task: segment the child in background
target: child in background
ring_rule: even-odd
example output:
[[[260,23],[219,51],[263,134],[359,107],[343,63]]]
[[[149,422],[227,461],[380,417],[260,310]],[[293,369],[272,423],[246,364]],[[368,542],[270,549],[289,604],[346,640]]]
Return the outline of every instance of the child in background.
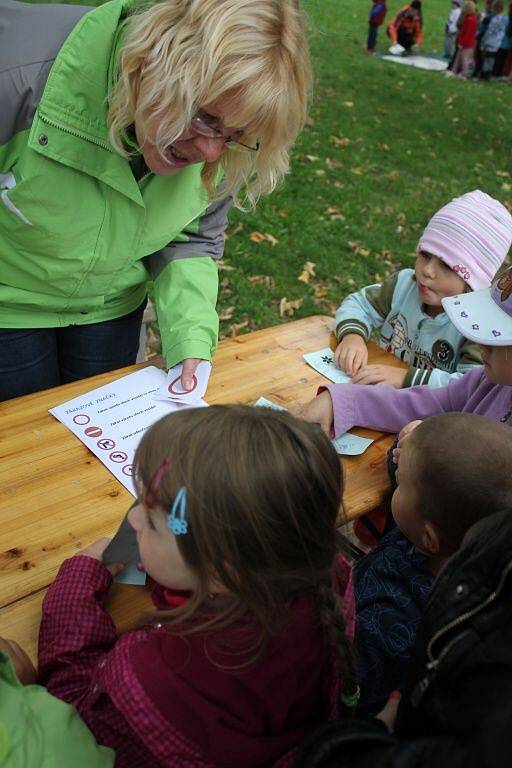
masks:
[[[483,61],[483,52],[481,46],[481,41],[494,14],[492,7],[494,0],[485,0],[485,9],[479,14],[477,14],[478,20],[478,30],[476,34],[474,57],[474,65],[472,73],[472,78],[480,77]]]
[[[413,0],[410,4],[403,7],[389,23],[386,31],[393,45],[398,44],[407,52],[417,48],[423,41],[423,32],[422,5],[421,0]]]
[[[0,637],[0,764],[5,768],[34,768],[38,766],[68,766],[72,764],[74,768],[112,768],[114,764],[114,752],[104,747],[99,747],[83,722],[73,708],[50,695],[43,687],[38,685],[36,672],[28,656],[17,643]]]
[[[462,5],[459,23],[459,33],[457,39],[457,51],[451,71],[446,73],[467,77],[474,59],[475,51],[475,46],[477,41],[478,19],[476,12],[476,4],[471,0],[466,0]]]
[[[477,343],[480,348],[484,365],[474,369],[461,378],[442,388],[415,387],[399,390],[388,386],[370,387],[346,384],[328,384],[301,412],[301,418],[319,423],[327,434],[341,435],[355,425],[390,432],[407,431],[406,440],[411,433],[410,424],[444,412],[459,412],[475,413],[511,425],[512,421],[512,266],[496,279],[492,288],[443,299],[443,306],[453,324],[467,338]],[[403,444],[399,443],[399,451]]]
[[[398,388],[424,384],[434,387],[444,386],[482,362],[475,344],[468,342],[452,324],[443,310],[441,299],[463,292],[488,287],[506,256],[512,240],[512,217],[504,206],[483,192],[476,190],[451,201],[432,217],[418,243],[415,269],[405,269],[388,277],[382,284],[368,286],[346,298],[335,314],[335,332],[339,343],[334,355],[335,364],[351,375],[354,384],[386,383]],[[368,355],[366,343],[375,329],[380,331],[380,346],[410,365],[407,371],[387,365],[367,365]]]
[[[328,718],[342,716],[342,701],[349,707],[356,705],[355,674],[341,606],[344,599],[349,632],[353,630],[353,598],[350,567],[336,556],[336,521],[340,505],[341,471],[337,453],[317,428],[294,419],[290,414],[244,406],[215,406],[173,413],[152,426],[140,441],[133,466],[139,500],[127,517],[137,534],[141,561],[148,574],[160,585],[155,593],[158,610],[148,626],[119,636],[104,606],[112,576],[100,560],[107,541],[98,542],[63,564],[44,601],[39,643],[40,675],[50,691],[75,706],[100,742],[116,748],[118,767],[152,768],[156,765],[236,768],[291,763],[291,752],[310,728]]]
[[[494,0],[492,7],[493,15],[481,40],[481,47],[483,55],[481,74],[482,79],[489,79],[493,71],[498,51],[506,34],[508,22],[508,18],[502,13],[504,5],[502,0]]]
[[[386,15],[387,10],[386,3],[382,0],[372,0],[373,5],[370,11],[368,22],[369,26],[367,42],[367,51],[372,54],[375,53],[378,33],[378,29],[382,24]]]
[[[461,12],[461,0],[451,0],[451,8],[445,26],[444,56],[450,61],[454,55],[456,47],[456,43],[458,32],[458,22]]]
[[[383,707],[391,691],[402,688],[423,607],[435,577],[449,557],[457,551],[465,534],[473,524],[493,513],[512,508],[512,442],[509,428],[490,419],[466,413],[451,413],[432,417],[421,423],[404,445],[397,474],[398,487],[392,496],[391,508],[397,527],[385,536],[373,551],[357,562],[355,573],[356,613],[356,650],[361,691],[360,707],[364,713],[374,715]]]
[[[508,8],[507,23],[504,36],[503,36],[499,50],[497,51],[492,74],[495,77],[507,76],[509,73],[507,66],[507,59],[509,59],[512,52],[512,2],[510,2]]]

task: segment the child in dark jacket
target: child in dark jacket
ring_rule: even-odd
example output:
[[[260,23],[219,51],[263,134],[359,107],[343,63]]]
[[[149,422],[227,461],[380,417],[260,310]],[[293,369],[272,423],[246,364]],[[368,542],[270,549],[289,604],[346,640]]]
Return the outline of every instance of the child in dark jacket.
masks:
[[[368,22],[369,26],[367,42],[367,49],[369,53],[375,53],[379,26],[381,26],[387,13],[387,7],[384,0],[372,0],[373,5],[370,11]]]
[[[142,566],[159,585],[154,594],[158,609],[144,628],[118,636],[104,603],[113,577],[100,558],[107,542],[103,539],[63,564],[44,601],[39,643],[40,677],[54,695],[75,705],[99,742],[116,749],[116,768],[190,767],[252,768],[270,765],[287,766],[303,734],[326,718],[338,717],[355,703],[355,676],[347,634],[353,627],[353,595],[349,565],[336,557],[336,521],[340,505],[341,471],[338,457],[328,439],[314,425],[306,425],[285,413],[243,406],[215,406],[172,413],[151,427],[139,443],[133,467],[139,499],[127,516],[136,533]]]
[[[512,440],[507,426],[473,414],[452,413],[431,417],[414,430],[404,446],[397,473],[398,486],[392,498],[392,511],[397,527],[383,538],[376,548],[357,563],[355,576],[356,592],[356,649],[361,690],[361,712],[374,715],[383,707],[391,691],[402,688],[423,608],[435,577],[449,557],[456,552],[467,530],[475,523],[507,504],[512,508]]]
[[[293,768],[462,768],[501,768],[512,765],[512,656],[510,652],[512,619],[511,581],[512,569],[512,507],[499,507],[468,531],[458,552],[451,558],[435,582],[423,615],[401,699],[394,695],[375,719],[357,718],[326,724],[305,740]]]

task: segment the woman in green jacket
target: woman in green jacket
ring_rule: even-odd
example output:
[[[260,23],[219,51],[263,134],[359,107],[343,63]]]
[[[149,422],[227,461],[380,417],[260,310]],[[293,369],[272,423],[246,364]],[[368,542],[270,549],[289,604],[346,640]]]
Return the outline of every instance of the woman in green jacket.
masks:
[[[311,77],[303,19],[296,0],[169,0],[141,5],[137,0],[113,0],[96,9],[62,5],[36,5],[0,0],[0,349],[0,400],[53,386],[135,362],[142,315],[149,287],[156,307],[167,367],[183,362],[182,385],[189,390],[199,359],[210,359],[217,343],[218,320],[215,308],[218,284],[216,261],[222,256],[228,209],[233,201],[254,205],[260,194],[270,192],[288,170],[288,151],[304,121]]]

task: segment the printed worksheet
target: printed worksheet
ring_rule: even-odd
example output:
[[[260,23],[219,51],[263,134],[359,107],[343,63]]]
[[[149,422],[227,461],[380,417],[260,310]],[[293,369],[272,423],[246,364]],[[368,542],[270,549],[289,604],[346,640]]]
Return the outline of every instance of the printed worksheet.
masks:
[[[132,479],[133,461],[136,448],[145,431],[155,422],[175,410],[207,404],[202,399],[206,386],[193,398],[181,403],[179,395],[175,400],[160,400],[156,398],[169,379],[174,380],[177,369],[181,369],[181,363],[168,373],[153,366],[147,367],[50,409],[50,413],[79,438],[135,497]]]
[[[348,383],[351,379],[345,372],[336,367],[334,363],[332,350],[327,347],[316,352],[308,353],[303,355],[303,359],[312,367],[327,378],[335,383]]]

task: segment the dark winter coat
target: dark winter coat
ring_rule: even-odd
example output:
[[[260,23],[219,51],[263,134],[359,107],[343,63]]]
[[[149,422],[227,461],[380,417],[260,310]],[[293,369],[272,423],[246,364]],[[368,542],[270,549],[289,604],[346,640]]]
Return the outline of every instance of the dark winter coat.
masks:
[[[398,713],[395,734],[390,736],[380,721],[359,719],[326,725],[305,743],[295,762],[295,768],[419,768],[501,768],[512,764],[512,511],[506,510],[494,514],[472,528],[466,536],[461,549],[449,562],[437,579],[424,613]]]

